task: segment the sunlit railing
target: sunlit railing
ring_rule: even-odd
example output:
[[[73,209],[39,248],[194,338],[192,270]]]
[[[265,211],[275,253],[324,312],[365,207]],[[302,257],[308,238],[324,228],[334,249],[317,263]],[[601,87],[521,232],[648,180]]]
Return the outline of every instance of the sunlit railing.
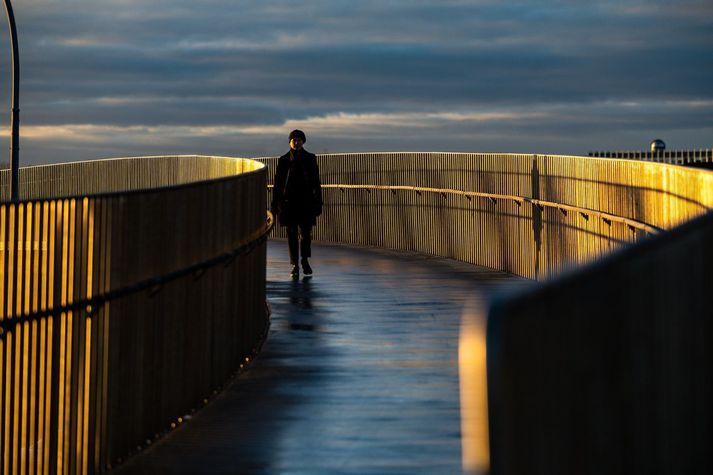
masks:
[[[680,167],[634,161],[565,156],[457,153],[366,153],[318,155],[326,206],[315,230],[315,239],[340,243],[375,246],[434,254],[503,270],[531,278],[543,278],[571,265],[584,263],[663,229],[668,229],[704,212],[713,206],[713,174]],[[261,159],[268,164],[270,182],[274,173],[275,158]]]
[[[504,298],[489,310],[487,337],[487,398],[483,391],[485,346],[478,312],[465,311],[459,351],[464,472],[471,473],[515,474],[628,473],[708,473],[713,466],[711,398],[713,301],[710,297],[713,262],[713,172],[652,162],[601,158],[530,155],[422,153],[318,155],[326,206],[315,230],[317,239],[435,254],[513,272],[530,278],[553,277],[546,283]],[[275,158],[263,159],[273,175]],[[566,267],[578,267],[570,273],[557,272]]]
[[[270,223],[265,221],[265,170],[262,164],[249,160],[214,157],[185,156],[106,160],[21,169],[21,202],[0,204],[0,473],[90,473],[104,471],[180,423],[183,416],[198,408],[250,359],[265,335],[268,323],[265,304],[265,239]]]
[[[264,336],[267,325],[264,302],[267,171],[254,161],[216,157],[179,156],[107,160],[23,169],[20,176],[21,202],[0,204],[0,466],[2,473],[88,473],[106,470],[182,422],[182,417],[205,402],[251,355]],[[314,234],[321,240],[423,252],[454,258],[535,278],[552,275],[568,266],[586,263],[651,234],[660,235],[635,247],[656,257],[627,274],[627,261],[610,268],[618,279],[583,280],[579,287],[546,287],[536,299],[544,305],[541,318],[561,304],[564,317],[577,309],[560,300],[578,294],[576,303],[587,306],[586,296],[595,296],[603,306],[614,285],[624,286],[643,273],[647,277],[627,301],[610,300],[625,328],[641,328],[651,307],[634,303],[648,301],[647,287],[663,302],[677,302],[676,276],[681,283],[687,274],[679,267],[670,267],[678,260],[699,267],[708,263],[708,233],[685,234],[673,253],[649,243],[669,239],[665,231],[706,212],[713,206],[713,173],[674,166],[622,160],[536,155],[428,153],[327,154],[318,157],[324,186],[325,208]],[[615,365],[622,354],[583,338],[582,354],[611,356],[604,368]],[[554,341],[547,349],[555,362],[543,371],[566,371],[571,359]],[[660,319],[650,341],[665,341],[675,321]],[[521,355],[540,354],[539,339],[519,341]],[[695,280],[700,295],[707,295],[709,279],[701,270]],[[651,286],[657,272],[670,272],[666,285]],[[579,326],[571,331],[586,331],[592,320],[572,318]],[[706,308],[700,300],[691,299],[691,316]],[[264,159],[271,180],[276,158]],[[508,307],[504,319],[528,308]],[[658,306],[659,314],[684,307]],[[10,196],[3,184],[0,189],[4,201]],[[543,401],[547,401],[547,388],[540,386]],[[9,180],[0,172],[1,184]]]
[[[705,473],[711,434],[708,382],[710,378],[710,315],[711,219],[710,215],[663,234],[713,208],[713,172],[642,161],[559,156],[415,153],[411,154],[352,154],[319,157],[327,204],[315,232],[318,238],[330,241],[378,246],[436,254],[537,278],[608,255],[604,260],[498,304],[491,314],[488,338],[488,379],[492,473],[673,472]],[[464,431],[464,467],[484,467],[489,463],[482,447],[482,427],[476,423],[473,430]],[[475,409],[477,421],[483,404],[481,392],[467,393],[462,409]],[[464,370],[478,372],[481,365],[471,363]],[[478,340],[462,347],[480,347]],[[639,243],[625,249],[624,243]]]

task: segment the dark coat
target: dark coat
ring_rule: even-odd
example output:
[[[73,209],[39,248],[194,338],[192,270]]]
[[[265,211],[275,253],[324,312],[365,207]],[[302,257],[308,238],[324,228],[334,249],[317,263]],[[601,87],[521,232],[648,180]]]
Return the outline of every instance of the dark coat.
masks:
[[[308,225],[315,225],[317,216],[321,214],[323,204],[319,171],[315,155],[302,149],[298,151],[291,151],[279,158],[275,175],[271,209],[278,216],[281,226]]]

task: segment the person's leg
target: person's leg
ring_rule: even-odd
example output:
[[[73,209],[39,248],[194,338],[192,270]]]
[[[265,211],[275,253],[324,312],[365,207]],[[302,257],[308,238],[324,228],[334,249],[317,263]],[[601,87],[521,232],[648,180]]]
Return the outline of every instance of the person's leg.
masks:
[[[301,241],[300,245],[302,257],[301,263],[304,271],[306,275],[312,274],[312,270],[307,259],[311,257],[311,239],[312,225],[300,225],[300,233]]]
[[[301,237],[300,248],[301,254],[303,258],[307,258],[311,257],[311,241],[312,225],[300,225],[300,239]]]
[[[298,268],[299,260],[299,233],[297,225],[287,226],[288,248],[289,250],[290,262],[293,266],[292,273],[299,273],[299,266]]]

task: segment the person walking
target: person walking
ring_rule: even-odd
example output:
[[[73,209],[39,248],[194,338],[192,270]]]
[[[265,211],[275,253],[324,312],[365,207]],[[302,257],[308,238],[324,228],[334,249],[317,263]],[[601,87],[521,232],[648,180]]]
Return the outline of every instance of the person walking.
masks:
[[[311,276],[313,271],[309,263],[311,255],[311,238],[312,228],[316,223],[316,217],[321,214],[323,205],[319,172],[316,156],[302,148],[307,138],[302,130],[293,130],[288,136],[290,151],[279,158],[275,175],[271,209],[274,215],[278,216],[280,225],[286,227],[288,242],[290,262],[292,266],[291,274],[292,278],[299,278],[300,268],[300,262],[305,276]]]

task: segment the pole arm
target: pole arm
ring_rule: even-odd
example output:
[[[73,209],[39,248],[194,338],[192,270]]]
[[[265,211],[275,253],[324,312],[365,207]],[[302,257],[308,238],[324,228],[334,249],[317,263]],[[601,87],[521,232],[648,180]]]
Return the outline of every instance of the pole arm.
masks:
[[[19,199],[19,115],[20,111],[19,106],[19,76],[20,72],[17,33],[13,9],[10,0],[4,0],[9,25],[12,47],[12,102],[11,127],[11,200],[16,203]]]

